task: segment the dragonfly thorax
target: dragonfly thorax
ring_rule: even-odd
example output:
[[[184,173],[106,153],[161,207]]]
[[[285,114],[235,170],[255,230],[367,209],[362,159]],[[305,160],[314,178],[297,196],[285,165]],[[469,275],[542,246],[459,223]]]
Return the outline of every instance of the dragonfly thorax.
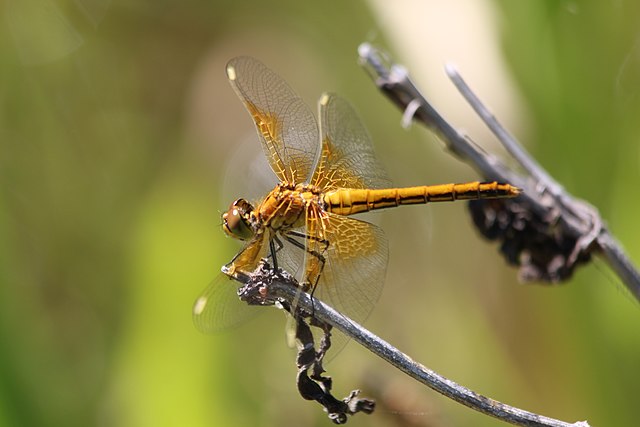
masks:
[[[312,206],[321,207],[323,203],[320,190],[314,186],[306,184],[296,184],[280,183],[274,188],[256,208],[256,219],[260,227],[269,228],[274,231],[278,231],[282,232],[286,230],[305,226],[306,212]]]

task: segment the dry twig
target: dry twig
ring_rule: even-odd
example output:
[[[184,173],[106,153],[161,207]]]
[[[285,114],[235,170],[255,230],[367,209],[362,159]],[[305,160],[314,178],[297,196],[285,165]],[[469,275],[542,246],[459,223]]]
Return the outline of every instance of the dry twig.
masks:
[[[521,167],[525,174],[519,174],[508,168],[494,156],[483,151],[467,137],[459,132],[438,114],[416,87],[403,67],[388,63],[380,51],[365,43],[359,47],[360,59],[370,72],[378,88],[404,112],[404,122],[414,119],[422,123],[439,136],[453,154],[470,164],[487,179],[510,183],[525,190],[520,197],[508,200],[471,202],[470,206],[475,223],[486,237],[502,241],[501,249],[509,262],[520,266],[520,278],[524,281],[543,281],[555,283],[568,279],[578,264],[588,262],[593,253],[603,257],[635,297],[640,302],[640,274],[615,238],[606,227],[596,208],[584,201],[574,197],[549,175],[501,125],[466,84],[453,66],[446,66],[447,73],[460,92]]]
[[[388,343],[322,302],[303,292],[296,281],[289,275],[274,271],[264,261],[251,276],[240,275],[235,278],[244,284],[239,291],[240,298],[251,304],[264,306],[276,304],[287,309],[295,304],[296,310],[293,314],[300,324],[300,316],[309,317],[312,312],[312,323],[327,325],[337,329],[375,354],[416,380],[444,395],[475,410],[515,425],[533,427],[590,427],[586,421],[576,422],[572,424],[543,416],[510,406],[481,395],[446,378],[418,363]],[[346,415],[373,410],[373,403],[366,399],[358,399],[356,390],[344,400],[347,404],[361,407],[345,409],[348,405],[343,405],[329,394],[330,386],[326,388],[326,377],[315,375],[313,384],[306,375],[304,387],[300,387],[300,377],[298,380],[302,395],[307,399],[316,400],[323,405],[330,416],[335,416],[331,411],[343,411],[337,416],[342,416],[340,424],[346,422]],[[311,356],[311,360],[300,372],[305,373],[315,362]],[[299,354],[299,360],[305,353],[302,345]],[[308,393],[309,388],[315,393]]]

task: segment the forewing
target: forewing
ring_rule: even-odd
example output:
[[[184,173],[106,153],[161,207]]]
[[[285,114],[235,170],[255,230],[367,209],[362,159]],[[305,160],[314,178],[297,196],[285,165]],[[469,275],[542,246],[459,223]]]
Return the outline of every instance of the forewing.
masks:
[[[207,287],[196,301],[193,308],[193,318],[196,328],[202,332],[207,333],[214,333],[227,329],[240,323],[260,312],[256,307],[252,307],[240,300],[237,293],[240,283],[234,280],[224,273],[220,273]]]
[[[260,229],[238,254],[234,257],[232,261],[225,266],[225,269],[231,274],[238,271],[248,274],[254,272],[258,265],[259,261],[267,255],[269,245],[270,233],[269,229]]]
[[[319,116],[322,147],[318,165],[310,182],[325,191],[340,188],[353,188],[357,189],[372,188],[383,188],[391,186],[386,172],[375,156],[370,137],[362,122],[350,104],[344,99],[334,94],[324,94],[319,101]]]
[[[230,83],[253,118],[266,156],[272,169],[280,181],[294,184],[306,182],[311,174],[311,170],[319,153],[319,142],[317,124],[312,112],[304,102],[293,91],[284,80],[257,60],[250,57],[236,57],[227,64],[227,73]]]
[[[221,331],[241,322],[252,315],[256,310],[252,310],[250,306],[240,300],[237,294],[239,283],[224,273],[220,273],[196,301],[193,308],[193,318],[195,326],[201,331],[207,333]],[[255,270],[261,258],[265,256],[268,246],[268,233],[260,232],[255,235],[224,269],[229,273],[240,272],[248,274]]]

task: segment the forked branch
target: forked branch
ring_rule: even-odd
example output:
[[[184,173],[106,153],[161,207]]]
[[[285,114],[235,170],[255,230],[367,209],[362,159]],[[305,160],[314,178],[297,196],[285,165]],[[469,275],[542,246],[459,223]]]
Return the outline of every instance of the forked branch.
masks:
[[[509,262],[519,266],[521,280],[557,283],[569,278],[578,264],[588,262],[593,253],[602,256],[633,295],[640,301],[640,274],[620,245],[606,227],[596,208],[584,201],[574,197],[549,175],[503,127],[465,83],[453,66],[446,66],[446,72],[459,91],[520,166],[524,173],[517,173],[507,167],[494,156],[483,151],[466,136],[459,132],[445,120],[425,98],[411,80],[405,68],[388,62],[380,51],[365,43],[359,47],[360,59],[370,73],[377,87],[404,112],[404,121],[417,120],[437,134],[451,152],[472,166],[487,179],[507,182],[525,190],[520,197],[506,201],[483,201],[469,203],[473,218],[482,233],[489,238],[502,241],[501,250]]]

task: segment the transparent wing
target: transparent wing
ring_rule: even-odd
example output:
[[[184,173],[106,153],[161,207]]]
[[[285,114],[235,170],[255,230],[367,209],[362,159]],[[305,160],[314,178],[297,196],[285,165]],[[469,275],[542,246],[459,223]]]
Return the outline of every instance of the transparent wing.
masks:
[[[196,301],[193,308],[193,317],[194,323],[198,330],[205,333],[214,333],[227,329],[240,323],[248,319],[261,312],[254,307],[252,307],[240,300],[237,294],[239,283],[223,273],[220,273],[207,287]]]
[[[305,268],[306,280],[312,284],[318,283],[313,292],[313,296],[328,304],[341,313],[359,323],[364,322],[371,312],[380,297],[384,283],[388,257],[387,241],[383,231],[378,227],[370,223],[325,212],[319,209],[310,209],[307,215],[307,233],[305,257]],[[338,339],[334,341],[334,355],[347,340]],[[324,257],[324,266],[321,262]]]
[[[205,290],[194,304],[193,313],[194,323],[199,330],[206,333],[217,332],[228,328],[251,316],[254,312],[249,305],[239,300],[237,293],[239,283],[231,278],[227,274],[221,273]],[[239,271],[249,274],[255,270],[260,259],[265,256],[268,246],[267,241],[269,234],[265,232],[260,232],[255,235],[225,268],[231,273]]]
[[[370,137],[357,114],[348,102],[335,94],[324,94],[319,101],[319,116],[322,147],[320,158],[310,182],[325,191],[340,188],[353,188],[357,189],[390,187],[390,181],[386,172],[375,156]]]
[[[311,170],[319,154],[319,142],[317,124],[312,112],[287,84],[284,80],[257,60],[250,57],[239,57],[231,60],[227,65],[227,75],[232,86],[254,120],[266,156],[272,169],[280,181],[294,184],[307,182],[311,174]]]
[[[379,299],[383,288],[388,260],[388,250],[387,241],[382,229],[370,223],[325,212],[326,216],[322,222],[324,227],[324,236],[329,242],[325,257],[326,261],[315,295],[336,309],[359,323],[364,322]]]
[[[265,229],[261,229],[253,237],[235,257],[224,268],[232,274],[236,271],[238,271],[249,274],[255,271],[261,259],[265,257],[267,254],[271,232]]]
[[[304,265],[304,261],[305,251],[300,247],[293,244],[284,237],[280,242],[282,246],[276,255],[279,267],[285,270],[294,276],[299,281],[303,280],[302,273],[302,268]],[[297,242],[304,247],[305,243],[306,229],[303,227],[299,227],[287,232],[287,236],[291,239]]]

